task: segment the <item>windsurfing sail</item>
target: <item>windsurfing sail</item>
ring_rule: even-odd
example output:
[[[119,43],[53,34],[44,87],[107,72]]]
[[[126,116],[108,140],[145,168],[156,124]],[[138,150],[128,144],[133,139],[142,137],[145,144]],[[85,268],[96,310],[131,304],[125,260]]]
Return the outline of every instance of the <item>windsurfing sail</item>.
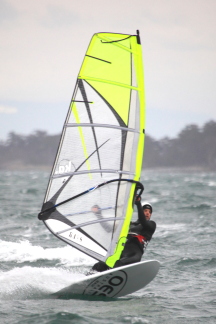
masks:
[[[144,85],[141,46],[139,32],[135,35],[112,33],[98,33],[93,35],[83,61],[77,80],[67,116],[64,124],[59,146],[49,181],[42,209],[38,216],[55,236],[67,243],[97,260],[102,260],[112,268],[120,256],[125,244],[133,211],[133,200],[137,189],[144,190],[139,182],[142,164],[144,145],[145,104],[144,99]]]

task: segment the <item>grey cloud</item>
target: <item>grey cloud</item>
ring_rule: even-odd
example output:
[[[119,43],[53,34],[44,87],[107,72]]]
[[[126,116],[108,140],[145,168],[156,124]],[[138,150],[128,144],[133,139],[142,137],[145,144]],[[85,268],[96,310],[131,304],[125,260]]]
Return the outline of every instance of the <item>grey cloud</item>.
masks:
[[[6,1],[2,0],[0,2],[0,24],[1,24],[5,21],[16,19],[18,15],[17,11]]]

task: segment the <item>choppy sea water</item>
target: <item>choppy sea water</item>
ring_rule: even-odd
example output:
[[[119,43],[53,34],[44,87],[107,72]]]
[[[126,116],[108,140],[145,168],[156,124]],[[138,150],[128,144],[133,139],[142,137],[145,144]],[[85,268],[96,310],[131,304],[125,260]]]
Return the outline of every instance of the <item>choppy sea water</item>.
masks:
[[[45,172],[0,172],[0,324],[21,323],[42,324],[81,323],[152,323],[216,323],[216,232],[215,228],[216,202],[216,173],[197,172],[157,171],[144,171],[142,181],[145,186],[144,200],[153,204],[153,214],[152,218],[157,224],[157,230],[144,256],[144,260],[155,259],[161,261],[161,267],[157,276],[147,287],[135,293],[118,299],[108,300],[84,300],[80,299],[62,300],[52,300],[49,295],[70,284],[75,280],[82,278],[94,262],[91,258],[84,255],[55,238],[37,218],[37,214],[40,210],[48,179],[49,174]]]

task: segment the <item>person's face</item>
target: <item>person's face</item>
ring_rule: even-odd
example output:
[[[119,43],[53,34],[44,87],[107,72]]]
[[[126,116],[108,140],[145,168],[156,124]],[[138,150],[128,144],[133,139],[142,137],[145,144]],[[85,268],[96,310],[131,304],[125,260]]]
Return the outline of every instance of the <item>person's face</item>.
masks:
[[[151,216],[151,214],[150,209],[144,209],[143,212],[146,219],[146,220],[150,220]]]

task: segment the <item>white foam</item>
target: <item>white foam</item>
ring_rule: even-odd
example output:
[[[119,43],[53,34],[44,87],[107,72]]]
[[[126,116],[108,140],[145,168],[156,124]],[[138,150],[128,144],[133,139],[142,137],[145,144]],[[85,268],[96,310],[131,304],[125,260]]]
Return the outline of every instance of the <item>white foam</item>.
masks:
[[[216,182],[212,181],[209,181],[208,184],[208,186],[212,187],[216,187]]]
[[[181,233],[179,232],[184,232],[186,228],[186,224],[183,224],[177,223],[175,224],[161,224],[157,226],[157,230],[155,235],[157,235],[159,237],[165,237],[176,232]]]
[[[186,224],[178,223],[174,223],[176,224],[160,224],[160,228],[164,229],[175,230],[173,231],[178,231],[182,229],[183,230],[186,226]]]
[[[59,268],[39,268],[26,266],[19,268],[15,268],[7,272],[0,272],[0,299],[25,299],[49,296],[50,294],[55,292],[63,288],[84,277],[84,274],[74,273],[74,269],[67,270]]]
[[[1,252],[0,257],[0,261],[8,262],[13,261],[18,263],[27,262],[34,262],[40,260],[58,260],[60,264],[64,264],[65,266],[90,265],[94,263],[93,259],[89,257],[75,249],[67,245],[63,247],[51,248],[44,248],[40,246],[34,246],[27,240],[22,240],[18,242],[9,242],[0,240],[0,248]]]

